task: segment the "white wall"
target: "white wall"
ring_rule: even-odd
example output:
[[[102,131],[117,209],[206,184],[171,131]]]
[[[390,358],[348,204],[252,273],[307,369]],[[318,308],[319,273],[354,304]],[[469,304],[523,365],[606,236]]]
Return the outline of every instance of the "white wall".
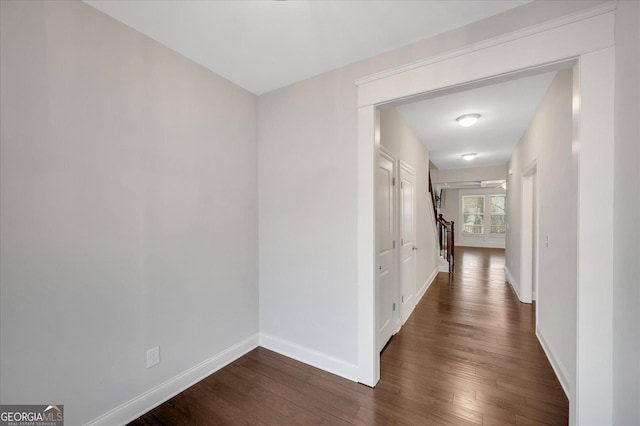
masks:
[[[259,177],[260,329],[264,336],[276,337],[280,351],[353,378],[357,360],[357,221],[357,93],[354,81],[361,77],[469,45],[495,36],[594,6],[602,1],[556,1],[553,8],[543,2],[532,2],[499,15],[309,79],[261,96],[259,102]]]
[[[416,285],[415,294],[421,296],[437,273],[438,261],[438,251],[436,235],[434,214],[432,206],[429,202],[431,196],[429,192],[429,153],[395,108],[387,108],[380,111],[380,144],[387,148],[397,156],[399,160],[403,161],[413,167],[416,172],[416,227],[417,231],[416,240],[418,249],[416,260]]]
[[[257,105],[256,97],[81,2],[1,2],[1,171],[0,360],[0,403],[64,403],[66,424],[77,425],[89,421],[252,336],[257,344],[258,318],[257,257]],[[146,349],[160,344],[160,365],[146,369]]]
[[[636,1],[620,1],[616,13],[616,62],[615,113],[615,148],[614,203],[611,210],[605,210],[605,215],[610,218],[614,230],[613,323],[613,424],[640,425],[640,309],[640,286],[639,282],[640,272],[640,195],[638,182],[640,182],[640,134],[639,125],[640,109],[639,105],[640,93],[640,4]]]
[[[441,212],[446,220],[450,221],[454,221],[459,224],[459,202],[460,202],[458,189],[443,189],[442,192],[444,196],[441,205]],[[458,232],[458,228],[456,228],[456,233],[455,238],[458,239],[459,237]]]
[[[577,265],[576,252],[577,230],[577,208],[575,171],[572,166],[572,70],[559,71],[548,90],[533,120],[514,151],[508,165],[512,172],[507,179],[507,211],[509,227],[506,240],[506,265],[512,284],[519,293],[521,240],[520,229],[522,176],[533,162],[537,160],[537,180],[539,191],[538,206],[539,254],[538,328],[537,332],[552,357],[552,363],[559,373],[566,390],[575,383]],[[550,241],[549,248],[545,247],[544,241],[548,234]]]
[[[496,165],[498,166],[477,167],[454,169],[437,169],[432,175],[433,183],[448,183],[461,182],[478,181],[499,180],[506,179],[507,170],[505,165]]]
[[[264,95],[259,98],[259,215],[260,328],[263,335],[279,339],[282,346],[279,351],[295,356],[293,344],[305,353],[296,357],[310,362],[316,352],[325,362],[324,367],[345,374],[352,374],[356,361],[356,274],[355,241],[356,237],[355,144],[350,144],[348,139],[355,139],[355,109],[349,100],[355,98],[355,88],[348,76],[326,75]],[[343,365],[329,366],[334,359]]]

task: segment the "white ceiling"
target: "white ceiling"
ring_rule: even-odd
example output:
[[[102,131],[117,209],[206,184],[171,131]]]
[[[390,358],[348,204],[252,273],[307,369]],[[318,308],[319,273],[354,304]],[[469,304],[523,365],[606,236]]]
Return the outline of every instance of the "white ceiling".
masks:
[[[94,7],[255,94],[259,95],[322,73],[468,24],[521,5],[531,0],[362,1],[272,1],[112,0],[83,0]],[[550,72],[542,75],[471,90],[398,107],[400,112],[429,150],[432,162],[441,169],[494,165],[506,163],[516,144],[531,120],[553,76]],[[462,128],[454,121],[457,116],[472,112],[483,114],[478,124],[469,128]],[[478,152],[476,160],[467,163],[460,156],[464,152]]]
[[[516,145],[530,124],[556,72],[546,73],[482,87],[397,107],[399,112],[430,152],[430,160],[440,169],[448,169],[502,165],[506,164]],[[478,113],[482,115],[475,125],[465,128],[456,123],[456,118],[467,113]],[[461,155],[468,152],[478,153],[477,157],[471,161],[462,160]]]
[[[422,1],[223,1],[85,0],[85,2],[255,94],[259,95],[322,73],[500,13],[528,2],[518,0]]]

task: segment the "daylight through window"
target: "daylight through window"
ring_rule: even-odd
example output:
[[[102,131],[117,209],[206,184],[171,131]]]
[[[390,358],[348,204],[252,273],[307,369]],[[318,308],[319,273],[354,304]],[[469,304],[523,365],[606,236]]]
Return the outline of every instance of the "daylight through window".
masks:
[[[491,234],[505,234],[506,232],[505,207],[506,203],[505,204],[506,199],[504,194],[502,195],[491,195],[490,198],[491,231],[490,229]]]
[[[463,232],[467,234],[484,234],[484,196],[481,195],[462,196],[463,204]]]

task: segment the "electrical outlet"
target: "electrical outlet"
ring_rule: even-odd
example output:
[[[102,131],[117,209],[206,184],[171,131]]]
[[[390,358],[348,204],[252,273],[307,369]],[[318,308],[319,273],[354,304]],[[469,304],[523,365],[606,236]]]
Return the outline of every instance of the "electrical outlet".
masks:
[[[150,368],[160,363],[160,359],[159,346],[155,346],[157,347],[152,348],[147,351],[147,368]]]

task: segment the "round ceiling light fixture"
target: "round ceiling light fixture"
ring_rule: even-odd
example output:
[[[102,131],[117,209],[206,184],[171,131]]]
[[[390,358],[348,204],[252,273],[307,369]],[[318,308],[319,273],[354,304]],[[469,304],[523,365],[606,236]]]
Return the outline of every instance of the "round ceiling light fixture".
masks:
[[[467,154],[462,154],[462,158],[467,161],[470,161],[474,159],[477,155],[476,153],[465,153]]]
[[[480,117],[480,114],[474,113],[470,113],[472,114],[467,114],[457,117],[456,120],[461,126],[465,127],[469,127],[473,125],[477,122]]]

